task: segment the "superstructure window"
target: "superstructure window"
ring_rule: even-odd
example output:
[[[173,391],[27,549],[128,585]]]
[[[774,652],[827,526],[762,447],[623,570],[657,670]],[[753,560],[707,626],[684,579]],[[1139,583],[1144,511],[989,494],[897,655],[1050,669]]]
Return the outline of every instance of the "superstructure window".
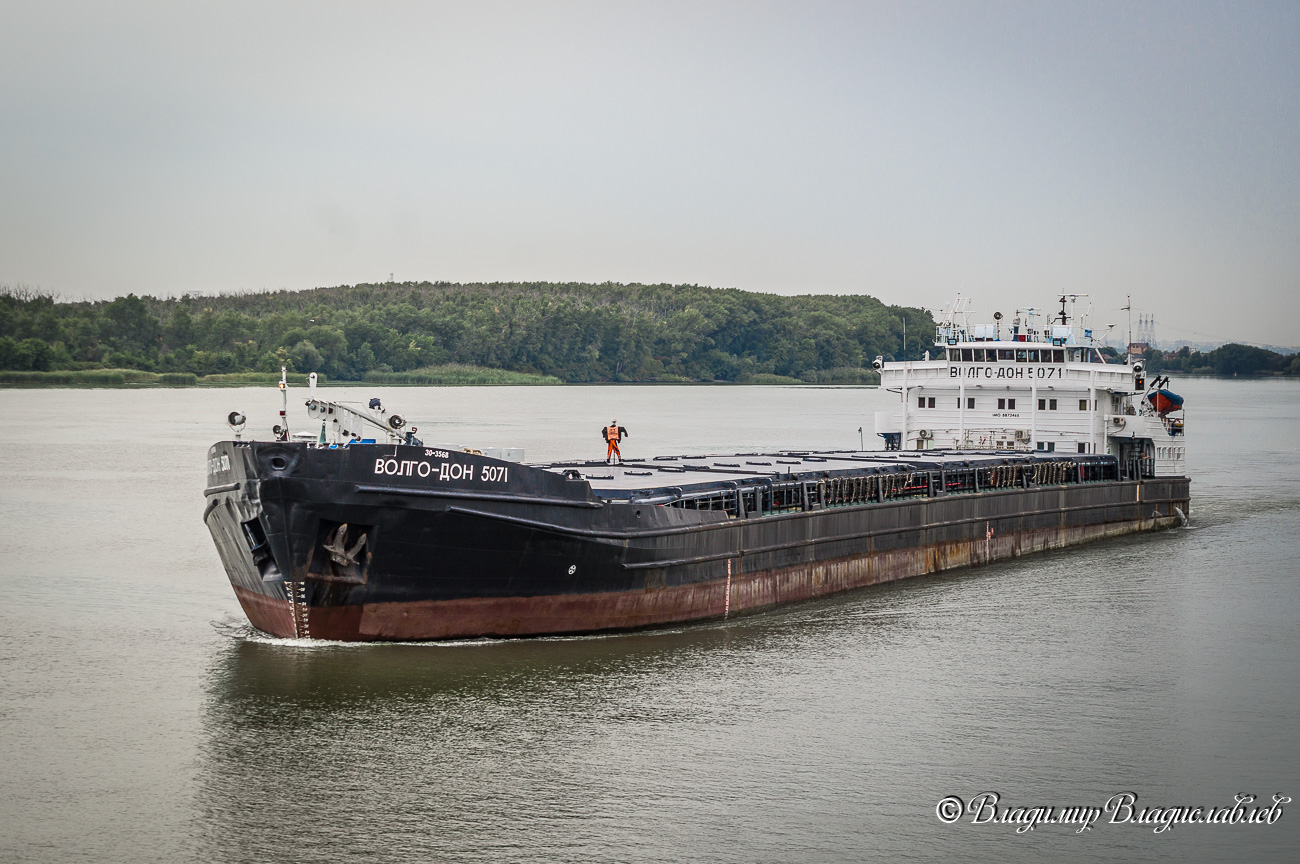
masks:
[[[1016,410],[1016,399],[1012,398],[1007,399],[1008,406],[1008,410]]]
[[[935,408],[935,397],[928,397],[928,408]]]
[[[1053,355],[1053,362],[1061,363],[1065,362],[1065,353],[1064,349],[1054,349],[1052,353]]]
[[[973,354],[972,349],[966,348],[961,349],[962,361],[967,362],[971,362],[973,358]]]
[[[1078,406],[1080,411],[1088,411],[1088,399],[1079,399]]]
[[[1028,362],[1039,362],[1039,350],[1033,349],[1028,351]]]
[[[1087,453],[1087,445],[1083,442],[1079,442],[1077,445],[1077,453]]]
[[[973,410],[975,407],[975,398],[971,397],[967,397],[967,409]]]
[[[1049,410],[1053,411],[1057,410],[1057,399],[1049,399]]]
[[[1027,358],[1027,351],[1024,349],[1015,349],[1015,362],[1026,362]]]
[[[1038,401],[1038,410],[1042,411],[1046,409],[1046,399],[1040,398]]]
[[[997,352],[999,360],[1009,361],[1014,359],[1014,351],[1011,349],[997,349]]]
[[[947,349],[948,357],[949,361],[955,362],[960,360],[960,349],[952,348]]]
[[[925,408],[926,397],[920,396],[922,397],[918,397],[918,408]]]

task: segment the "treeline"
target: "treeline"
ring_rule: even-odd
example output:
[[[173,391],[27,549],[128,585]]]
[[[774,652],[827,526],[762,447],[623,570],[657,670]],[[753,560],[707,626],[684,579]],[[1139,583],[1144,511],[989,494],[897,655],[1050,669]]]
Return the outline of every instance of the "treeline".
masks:
[[[919,308],[893,307],[863,295],[781,296],[689,285],[509,283],[461,284],[427,283],[366,284],[309,290],[169,298],[129,295],[108,301],[61,302],[45,294],[19,289],[0,290],[0,370],[126,369],[205,376],[246,372],[319,371],[332,380],[359,380],[453,364],[552,376],[567,382],[732,381],[872,381],[871,359],[917,359],[930,345],[934,322]]]
[[[1270,350],[1231,342],[1208,352],[1194,351],[1185,346],[1175,352],[1164,352],[1151,348],[1143,354],[1150,372],[1179,372],[1191,374],[1210,374],[1222,376],[1281,375],[1300,375],[1300,354],[1286,355]]]

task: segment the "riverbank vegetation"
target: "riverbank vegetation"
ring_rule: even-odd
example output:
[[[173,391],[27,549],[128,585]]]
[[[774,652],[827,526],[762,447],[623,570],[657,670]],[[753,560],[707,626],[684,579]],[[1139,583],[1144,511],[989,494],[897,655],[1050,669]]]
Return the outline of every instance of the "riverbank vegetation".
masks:
[[[0,286],[0,386],[225,386],[275,383],[283,364],[300,384],[311,370],[332,383],[365,381],[384,385],[549,384],[568,382],[728,382],[766,384],[878,384],[871,359],[918,359],[930,345],[932,317],[919,308],[889,306],[863,294],[782,296],[688,285],[513,283],[463,284],[425,283],[366,284],[309,290],[159,298],[131,294],[108,301],[62,301],[43,293]],[[1300,374],[1300,357],[1235,343],[1209,351],[1145,352],[1150,371],[1228,376]]]
[[[1177,373],[1228,377],[1249,376],[1300,376],[1300,354],[1285,355],[1271,350],[1235,343],[1229,343],[1207,352],[1194,351],[1185,346],[1175,352],[1165,352],[1151,348],[1142,354],[1151,373]]]
[[[82,370],[28,371],[0,370],[0,386],[33,387],[63,386],[82,387],[137,387],[160,386],[168,387],[207,386],[217,387],[275,385],[280,381],[280,373],[260,372],[217,373],[200,377],[190,372],[159,373],[128,369],[86,369]],[[405,372],[367,372],[365,382],[386,385],[461,386],[563,384],[558,378],[457,364],[449,364]],[[289,384],[305,386],[308,381],[308,373],[288,373]],[[318,384],[327,386],[353,384],[357,382],[331,380],[318,374]]]
[[[26,381],[88,386],[168,385],[234,383],[230,376],[256,375],[277,381],[281,365],[300,376],[313,370],[335,383],[361,380],[384,384],[495,384],[609,382],[877,383],[871,360],[919,359],[934,331],[930,314],[918,308],[888,306],[864,294],[782,296],[690,285],[511,283],[463,284],[427,283],[366,284],[309,290],[159,298],[131,294],[108,301],[65,301],[23,289],[0,289],[0,369],[9,371],[0,383],[24,383],[12,373],[49,373]]]
[[[120,368],[94,369],[67,370],[0,370],[0,386],[33,387],[60,386],[87,387],[132,387],[163,386],[167,387],[276,385],[280,380],[280,373],[246,372],[208,375],[200,377],[190,372],[166,372],[162,373]],[[306,385],[309,376],[304,373],[292,373],[288,375],[289,384]],[[329,384],[324,378],[317,383]]]

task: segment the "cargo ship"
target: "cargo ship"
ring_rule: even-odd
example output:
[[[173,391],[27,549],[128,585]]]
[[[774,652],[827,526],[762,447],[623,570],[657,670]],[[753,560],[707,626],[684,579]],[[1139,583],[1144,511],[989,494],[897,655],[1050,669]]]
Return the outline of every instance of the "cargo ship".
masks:
[[[1077,306],[1082,297],[1067,295],[1045,324],[1036,309],[1017,310],[1013,321],[973,326],[964,302],[955,302],[939,320],[934,350],[917,362],[876,362],[883,388],[898,395],[897,406],[874,417],[882,450],[819,451],[785,449],[725,455],[669,455],[623,462],[525,463],[520,452],[429,446],[377,400],[357,407],[307,393],[306,410],[321,432],[289,434],[287,383],[280,422],[266,441],[244,440],[238,411],[228,418],[237,436],[210,447],[204,517],[239,602],[254,628],[279,637],[358,641],[428,640],[594,633],[725,618],[913,576],[986,563],[1126,533],[1170,528],[1186,520],[1190,501],[1183,402],[1162,378],[1147,383],[1139,357],[1107,362]]]

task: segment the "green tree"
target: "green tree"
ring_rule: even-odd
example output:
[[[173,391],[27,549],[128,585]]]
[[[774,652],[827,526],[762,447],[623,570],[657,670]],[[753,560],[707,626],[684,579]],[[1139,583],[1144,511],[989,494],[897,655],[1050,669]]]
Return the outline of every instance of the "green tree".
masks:
[[[47,371],[51,368],[51,363],[54,353],[50,344],[42,339],[28,338],[19,342],[13,350],[13,364],[11,368],[20,370]]]
[[[101,330],[105,335],[105,341],[118,350],[131,354],[143,354],[157,341],[160,328],[157,320],[150,312],[142,299],[132,293],[109,302],[103,309],[104,325]]]
[[[322,371],[325,360],[323,356],[310,341],[301,340],[290,349],[289,354],[292,371],[305,372]]]
[[[1209,358],[1216,374],[1227,376],[1256,374],[1267,369],[1273,352],[1251,346],[1230,343],[1210,352]]]
[[[164,342],[173,349],[192,344],[194,340],[194,324],[193,319],[186,307],[178,307],[171,316],[163,333]]]

